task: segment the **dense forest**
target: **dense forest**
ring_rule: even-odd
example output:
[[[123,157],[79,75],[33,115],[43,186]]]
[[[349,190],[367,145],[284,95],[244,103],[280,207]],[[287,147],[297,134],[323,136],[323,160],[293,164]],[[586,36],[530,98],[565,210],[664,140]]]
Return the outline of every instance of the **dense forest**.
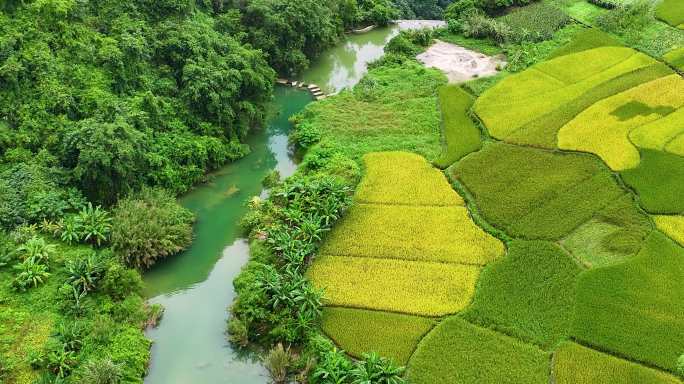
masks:
[[[397,18],[440,18],[446,3],[436,0],[211,0],[111,1],[97,0],[7,0],[0,3],[0,281],[0,382],[19,383],[40,382],[91,382],[106,371],[126,382],[140,382],[149,358],[149,344],[140,330],[158,319],[162,309],[145,305],[139,272],[164,257],[186,248],[192,240],[192,213],[179,206],[175,198],[206,178],[206,174],[249,153],[244,137],[263,126],[276,77],[295,75],[308,67],[310,61],[352,29],[385,24]]]

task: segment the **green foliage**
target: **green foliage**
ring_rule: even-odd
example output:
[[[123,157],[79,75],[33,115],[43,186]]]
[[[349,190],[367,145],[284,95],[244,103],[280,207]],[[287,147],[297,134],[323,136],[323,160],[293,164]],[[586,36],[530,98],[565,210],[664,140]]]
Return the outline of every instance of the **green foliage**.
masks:
[[[463,315],[467,320],[510,335],[522,340],[539,345],[547,350],[569,335],[574,302],[576,278],[582,270],[571,257],[558,246],[552,243],[537,241],[516,241],[510,243],[506,257],[493,263],[482,272],[478,287],[472,304]]]
[[[445,143],[442,155],[434,162],[437,167],[444,169],[459,160],[466,155],[480,149],[482,145],[482,134],[480,130],[473,122],[468,114],[474,99],[459,87],[453,86],[441,88],[439,94],[440,108],[442,113],[443,125],[443,136]]]
[[[684,354],[681,356],[680,356],[677,362],[677,372],[680,376],[684,378]]]
[[[17,252],[23,260],[29,260],[35,263],[46,264],[55,253],[56,251],[56,245],[47,243],[43,237],[33,236],[23,244],[17,248]]]
[[[444,320],[427,335],[419,345],[408,366],[406,379],[413,384],[426,384],[456,382],[466,384],[490,383],[511,384],[525,383],[534,384],[548,383],[549,355],[536,347],[499,334],[493,331],[475,326],[456,316],[452,316]]]
[[[603,8],[610,9],[611,9],[615,8],[625,3],[628,0],[587,0],[591,3]]]
[[[627,384],[632,383],[655,384],[680,384],[679,380],[672,376],[657,370],[649,368],[603,353],[572,343],[568,342],[561,345],[554,355],[554,365],[553,370],[556,384],[579,384],[604,383]]]
[[[107,358],[100,360],[93,360],[84,364],[83,372],[81,375],[81,380],[88,383],[97,384],[118,384],[122,381],[123,371],[121,365],[114,362],[109,358]]]
[[[349,354],[357,358],[361,358],[365,352],[375,352],[379,355],[390,359],[397,364],[406,364],[421,338],[435,325],[435,321],[428,318],[392,313],[357,309],[328,307],[324,309],[321,327],[324,332]]]
[[[160,260],[174,254],[186,248],[192,240],[192,230],[193,214],[181,206],[171,194],[161,189],[149,189],[145,188],[139,193],[121,200],[113,210],[112,231],[112,248],[128,266],[143,269],[148,268]]]
[[[351,384],[369,384],[373,383],[382,384],[404,384],[406,381],[401,377],[404,371],[403,367],[396,366],[393,362],[374,353],[363,354],[363,360],[356,363],[354,368],[351,372],[352,379]]]
[[[20,292],[24,292],[31,288],[35,288],[44,283],[51,274],[48,272],[48,268],[47,266],[36,261],[33,259],[29,258],[13,267],[16,272],[14,279],[11,283],[12,287]]]
[[[96,289],[104,273],[104,265],[96,253],[92,253],[85,257],[74,260],[69,260],[66,262],[67,282],[79,291],[85,293],[91,292]]]
[[[647,239],[638,255],[623,263],[587,271],[580,277],[573,326],[573,336],[583,342],[620,355],[674,372],[681,351],[684,328],[683,319],[679,315],[684,309],[684,303],[678,299],[684,295],[684,286],[680,277],[684,271],[684,249],[658,232],[654,232]]]
[[[111,263],[111,264],[104,273],[104,277],[101,281],[100,286],[101,290],[109,296],[116,300],[122,300],[130,295],[141,295],[143,290],[143,283],[140,274],[136,271],[125,267],[118,263]]]
[[[684,157],[669,153],[647,149],[641,151],[641,160],[637,168],[626,170],[621,173],[623,180],[639,194],[640,203],[645,210],[651,213],[668,214],[676,214],[684,212],[684,200],[682,193],[682,185],[684,185]]]
[[[90,243],[99,247],[110,240],[109,238],[112,227],[110,214],[99,206],[93,208],[92,203],[87,203],[89,204],[79,212],[75,219],[76,224],[79,228],[82,240],[87,243]]]
[[[536,0],[477,0],[478,7],[486,10],[490,12],[496,12],[501,10],[501,9],[513,6],[524,6],[534,2]]]
[[[451,170],[453,176],[462,183],[475,197],[475,203],[480,213],[493,225],[516,237],[553,240],[562,238],[581,224],[587,221],[607,204],[625,194],[611,174],[599,161],[587,155],[566,153],[558,153],[536,149],[499,144],[489,144],[481,151],[464,159]]]

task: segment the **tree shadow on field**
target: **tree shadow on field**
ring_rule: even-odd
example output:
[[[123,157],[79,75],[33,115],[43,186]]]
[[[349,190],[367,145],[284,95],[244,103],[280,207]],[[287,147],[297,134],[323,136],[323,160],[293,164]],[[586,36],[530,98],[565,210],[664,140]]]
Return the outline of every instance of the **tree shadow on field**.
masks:
[[[676,109],[670,106],[659,106],[653,107],[638,101],[631,101],[611,111],[611,115],[616,116],[621,121],[625,121],[638,116],[647,116],[654,113],[664,117],[674,112]]]

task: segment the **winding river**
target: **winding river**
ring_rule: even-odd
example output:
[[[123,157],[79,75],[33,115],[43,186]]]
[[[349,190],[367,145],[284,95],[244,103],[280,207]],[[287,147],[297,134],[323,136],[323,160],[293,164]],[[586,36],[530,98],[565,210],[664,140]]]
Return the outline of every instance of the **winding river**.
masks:
[[[150,384],[262,384],[267,382],[267,375],[260,363],[248,354],[234,349],[227,340],[225,332],[228,315],[227,309],[234,299],[232,282],[248,259],[249,251],[247,241],[240,237],[238,223],[246,211],[245,202],[251,197],[262,193],[261,181],[270,170],[277,169],[284,178],[290,175],[297,169],[288,149],[287,135],[290,129],[289,116],[303,109],[313,99],[307,92],[285,87],[276,87],[273,104],[274,115],[269,120],[267,130],[252,134],[247,142],[252,150],[248,156],[224,167],[212,175],[212,181],[198,187],[180,200],[183,205],[194,212],[197,218],[194,228],[194,242],[188,250],[159,264],[144,275],[149,303],[161,303],[166,308],[164,317],[158,327],[149,331],[147,335],[153,341],[151,365],[145,383]],[[316,83],[328,93],[335,93],[358,82],[366,72],[368,63],[382,56],[384,45],[401,29],[435,24],[430,22],[411,21],[359,35],[350,35],[337,46],[324,53],[299,79],[309,83]]]

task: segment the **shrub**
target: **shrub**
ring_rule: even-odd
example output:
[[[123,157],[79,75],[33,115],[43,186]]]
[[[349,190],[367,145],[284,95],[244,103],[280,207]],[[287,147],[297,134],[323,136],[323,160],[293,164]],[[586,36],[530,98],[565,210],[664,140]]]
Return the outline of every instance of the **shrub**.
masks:
[[[100,287],[103,292],[116,300],[122,300],[126,297],[132,294],[140,295],[143,290],[143,283],[139,273],[135,270],[129,269],[118,263],[111,263],[105,272],[101,282]]]
[[[610,9],[612,9],[624,4],[624,3],[629,0],[587,0],[591,3],[603,8]]]
[[[329,350],[319,352],[319,360],[312,374],[312,382],[318,384],[330,384],[347,383],[351,378],[351,371],[353,366],[343,351],[333,348]]]
[[[230,341],[232,342],[241,348],[247,347],[249,343],[249,331],[247,323],[239,318],[233,315],[228,321],[228,332]]]
[[[43,284],[50,275],[48,272],[48,267],[29,258],[22,262],[14,266],[16,274],[11,284],[14,289],[23,292],[31,288],[34,288],[41,284]]]
[[[120,384],[123,378],[123,370],[120,364],[115,363],[109,358],[105,358],[101,360],[92,360],[85,363],[83,369],[81,376],[81,381],[91,384]]]
[[[682,354],[679,358],[677,364],[677,372],[683,379],[684,377],[684,354]]]
[[[30,260],[36,263],[42,264],[46,264],[54,253],[56,249],[55,245],[47,243],[43,237],[33,236],[18,248],[17,251],[21,256],[23,260]]]
[[[81,210],[75,218],[75,222],[79,230],[82,241],[93,244],[99,247],[103,244],[108,242],[112,227],[111,222],[112,220],[108,212],[104,210],[99,206],[93,207],[92,203],[88,203],[88,205]]]
[[[306,122],[301,122],[295,125],[294,128],[290,134],[289,140],[294,143],[299,147],[303,149],[307,149],[320,141],[321,137],[321,132],[316,126]]]
[[[363,354],[363,360],[357,362],[351,372],[352,384],[364,384],[368,383],[387,384],[404,384],[405,380],[401,376],[405,368],[396,366],[393,362],[374,353]]]
[[[67,282],[79,291],[87,294],[87,293],[95,290],[101,279],[104,273],[104,264],[95,252],[94,252],[85,257],[81,257],[75,260],[69,260],[66,262]]]
[[[453,20],[460,20],[466,13],[473,12],[476,8],[477,0],[456,0],[447,6],[444,12],[444,20],[450,21]]]
[[[287,382],[288,370],[292,362],[292,357],[288,349],[285,349],[281,343],[279,343],[268,352],[264,359],[264,365],[266,368],[273,383],[278,384],[282,384]]]
[[[191,243],[193,215],[190,211],[180,206],[171,194],[159,189],[143,189],[139,194],[120,200],[114,210],[112,236],[112,247],[127,265],[141,269],[148,268],[160,260],[183,250]]]

